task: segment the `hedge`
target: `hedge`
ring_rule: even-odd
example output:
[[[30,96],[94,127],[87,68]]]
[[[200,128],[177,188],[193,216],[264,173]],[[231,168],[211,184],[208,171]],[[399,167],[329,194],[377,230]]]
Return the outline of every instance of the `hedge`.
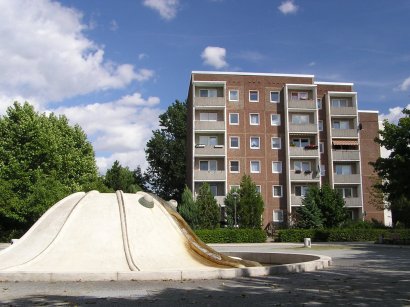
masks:
[[[286,229],[278,230],[278,241],[283,242],[303,242],[303,238],[310,238],[314,241],[319,242],[336,242],[351,241],[349,242],[358,241],[376,241],[382,235],[385,237],[389,237],[394,234],[399,236],[401,239],[410,240],[410,229],[398,229],[394,230],[390,229],[359,229],[341,228],[339,229]]]
[[[242,229],[222,228],[210,230],[207,229],[195,230],[196,235],[205,243],[264,243],[266,240],[266,233],[261,229]]]

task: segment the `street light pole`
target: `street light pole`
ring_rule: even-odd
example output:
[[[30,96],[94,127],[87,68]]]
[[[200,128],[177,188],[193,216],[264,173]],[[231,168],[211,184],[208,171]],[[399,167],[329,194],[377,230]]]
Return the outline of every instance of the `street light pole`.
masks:
[[[237,210],[236,205],[237,197],[240,195],[236,192],[233,192],[232,195],[234,198],[234,228],[238,228],[237,221]]]

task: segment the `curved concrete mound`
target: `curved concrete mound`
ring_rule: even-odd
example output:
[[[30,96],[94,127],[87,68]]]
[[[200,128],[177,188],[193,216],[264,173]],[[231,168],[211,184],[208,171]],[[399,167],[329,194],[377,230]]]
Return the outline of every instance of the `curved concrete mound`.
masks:
[[[51,281],[66,280],[167,280],[223,278],[251,275],[252,270],[258,275],[265,275],[271,272],[257,262],[234,258],[217,252],[199,240],[187,224],[171,205],[154,195],[142,192],[127,194],[120,191],[113,193],[101,193],[93,191],[86,193],[75,193],[63,199],[48,210],[21,239],[0,253],[0,281],[13,280]]]

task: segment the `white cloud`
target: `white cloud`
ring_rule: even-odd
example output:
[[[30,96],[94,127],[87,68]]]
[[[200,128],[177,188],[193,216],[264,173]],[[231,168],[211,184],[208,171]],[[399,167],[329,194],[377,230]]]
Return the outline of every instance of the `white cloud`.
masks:
[[[409,90],[410,88],[410,77],[409,77],[406,79],[400,84],[399,89],[399,90],[404,91]]]
[[[116,31],[118,30],[119,26],[116,20],[112,20],[110,23],[110,30],[115,32]]]
[[[167,20],[170,20],[176,17],[177,12],[179,7],[179,0],[144,0],[143,5],[144,5],[155,10],[159,13],[161,17]]]
[[[138,59],[140,60],[144,60],[142,59],[148,58],[148,55],[144,53],[140,53],[139,55],[138,53]]]
[[[123,166],[128,166],[133,169],[140,165],[144,170],[146,167],[145,153],[144,149],[148,140],[152,134],[152,130],[157,129],[159,124],[158,117],[163,111],[156,107],[159,102],[159,97],[150,97],[143,99],[140,93],[136,93],[123,97],[116,101],[104,103],[95,103],[86,105],[67,107],[60,107],[48,111],[57,114],[65,114],[72,124],[78,124],[83,128],[93,145],[94,149],[97,153],[96,161],[101,173],[105,173],[106,169],[110,167],[115,160],[119,160]]]
[[[2,96],[0,102],[0,110],[18,97],[43,104],[102,90],[123,88],[133,81],[143,81],[152,77],[154,72],[146,69],[137,70],[132,64],[119,64],[107,61],[104,57],[104,49],[86,37],[83,32],[89,28],[82,22],[81,13],[73,9],[65,7],[55,1],[47,0],[14,0],[12,1],[0,1],[0,72],[0,92]]]
[[[298,11],[299,7],[300,6],[295,5],[292,0],[287,0],[283,2],[282,2],[280,6],[277,8],[285,15],[290,14],[294,14]]]
[[[379,116],[379,120],[387,120],[392,123],[397,123],[400,118],[404,117],[402,111],[405,107],[401,107],[397,106],[398,107],[390,108],[389,109],[389,113],[387,114],[380,114]],[[405,108],[410,109],[410,104],[408,104]]]
[[[204,50],[201,55],[201,57],[204,61],[204,64],[212,66],[217,69],[219,69],[228,66],[228,64],[225,59],[226,55],[226,48],[207,46]]]
[[[317,63],[313,61],[309,63],[308,66],[311,67],[315,66],[316,64]]]

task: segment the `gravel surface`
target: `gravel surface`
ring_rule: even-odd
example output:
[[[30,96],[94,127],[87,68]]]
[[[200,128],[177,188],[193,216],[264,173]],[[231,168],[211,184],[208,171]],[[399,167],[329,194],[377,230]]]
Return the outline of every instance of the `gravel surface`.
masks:
[[[410,247],[376,245],[367,243],[359,244],[314,244],[311,249],[302,248],[300,244],[289,244],[267,243],[268,244],[214,245],[219,251],[270,251],[294,253],[303,253],[327,255],[333,257],[333,263],[330,268],[316,272],[288,274],[253,278],[241,278],[230,280],[202,280],[177,282],[173,281],[137,282],[58,282],[54,283],[38,282],[0,282],[0,304],[12,306],[55,305],[62,306],[88,305],[145,306],[301,306],[410,306]]]

